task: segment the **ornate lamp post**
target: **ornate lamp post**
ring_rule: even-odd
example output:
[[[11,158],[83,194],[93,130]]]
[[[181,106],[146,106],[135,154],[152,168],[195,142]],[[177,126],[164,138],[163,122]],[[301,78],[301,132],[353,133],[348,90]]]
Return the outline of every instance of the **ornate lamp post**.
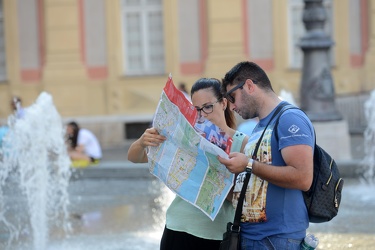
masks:
[[[300,91],[301,101],[301,107],[307,114],[312,121],[328,121],[341,120],[342,118],[341,114],[337,111],[335,104],[335,94],[333,81],[330,69],[329,52],[330,47],[334,44],[330,37],[324,32],[324,25],[326,18],[326,13],[323,5],[322,0],[304,0],[305,5],[303,15],[303,20],[306,30],[306,34],[301,38],[300,45],[304,55],[301,87]]]

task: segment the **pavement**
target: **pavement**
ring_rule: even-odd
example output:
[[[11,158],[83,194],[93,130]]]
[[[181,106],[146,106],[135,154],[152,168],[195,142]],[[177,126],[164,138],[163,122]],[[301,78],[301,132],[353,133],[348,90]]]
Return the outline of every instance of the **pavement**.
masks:
[[[73,169],[72,177],[73,179],[92,178],[155,178],[150,173],[148,169],[148,164],[136,164],[127,160],[127,153],[130,146],[135,140],[127,140],[124,144],[120,146],[104,148],[103,151],[103,158],[99,164],[97,165],[84,168],[77,168]],[[360,174],[358,170],[360,168],[361,162],[365,155],[363,134],[353,134],[351,137],[351,146],[352,160],[336,161],[341,174],[343,178],[357,178]]]
[[[148,171],[148,164],[135,164],[127,161],[127,152],[130,145],[134,141],[127,141],[123,146],[107,148],[103,149],[103,159],[99,165],[81,169],[75,169],[73,177],[84,179],[83,181],[73,181],[70,186],[76,187],[78,191],[76,195],[79,204],[89,204],[87,215],[104,214],[101,220],[96,218],[94,225],[98,227],[99,235],[91,234],[91,238],[85,234],[84,228],[79,232],[75,233],[76,241],[82,243],[82,234],[86,240],[84,244],[86,248],[90,242],[90,249],[113,249],[158,249],[162,230],[165,223],[165,211],[174,196],[164,185],[157,187],[161,182],[149,179],[156,178]],[[353,160],[337,162],[342,176],[345,180],[345,190],[340,207],[340,213],[329,223],[311,223],[307,233],[312,233],[319,238],[319,244],[317,249],[374,249],[375,241],[374,230],[375,218],[373,214],[375,207],[375,196],[373,190],[359,180],[356,170],[364,156],[364,143],[362,135],[351,135],[351,148]],[[117,224],[120,229],[127,231],[116,238],[111,232],[111,238],[106,240],[104,232],[113,231]],[[105,199],[106,210],[99,210],[95,206],[95,200],[102,208]],[[82,194],[82,185],[90,187],[87,192]],[[144,229],[141,225],[151,225],[152,229]],[[138,192],[140,188],[146,191],[142,195]],[[115,242],[122,246],[110,247]],[[116,205],[121,204],[120,210]],[[74,242],[70,237],[69,243]],[[125,205],[120,202],[125,201]],[[139,219],[134,221],[134,217]],[[105,244],[102,248],[100,244]],[[111,201],[117,204],[113,205]]]
[[[124,144],[120,146],[114,147],[103,148],[103,159],[101,159],[105,162],[125,161],[129,161],[127,159],[127,153],[130,146],[134,141],[135,140],[126,140]]]

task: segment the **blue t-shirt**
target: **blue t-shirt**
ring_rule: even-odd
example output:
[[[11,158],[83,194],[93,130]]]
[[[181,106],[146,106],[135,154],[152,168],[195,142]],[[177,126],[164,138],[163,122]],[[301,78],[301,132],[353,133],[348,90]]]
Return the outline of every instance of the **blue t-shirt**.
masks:
[[[272,184],[260,178],[253,174],[248,185],[242,213],[241,228],[242,236],[254,240],[260,240],[268,236],[278,236],[284,238],[302,239],[305,235],[309,224],[308,214],[305,206],[301,190],[283,188]],[[313,150],[315,140],[313,127],[310,121],[303,111],[296,109],[291,109],[286,111],[281,115],[278,126],[278,136],[279,140],[277,142],[273,130],[276,118],[269,125],[262,139],[257,155],[257,160],[261,162],[278,166],[284,166],[286,165],[281,155],[281,149],[288,146],[304,144],[305,145],[310,145]],[[245,149],[245,154],[250,158],[254,150],[256,144],[269,120],[270,120],[276,108],[268,116],[259,121],[258,125],[254,130]],[[234,190],[234,198],[233,203],[236,207],[237,202],[245,177],[245,173],[240,173],[237,178]]]

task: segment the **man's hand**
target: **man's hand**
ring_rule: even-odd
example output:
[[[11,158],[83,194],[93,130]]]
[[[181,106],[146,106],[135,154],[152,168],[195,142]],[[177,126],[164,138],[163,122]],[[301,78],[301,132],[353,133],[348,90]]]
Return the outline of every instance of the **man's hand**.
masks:
[[[244,172],[248,163],[248,158],[245,154],[236,152],[234,152],[229,154],[229,159],[221,158],[223,157],[218,156],[218,160],[227,167],[228,170],[232,173],[238,174],[239,173]]]

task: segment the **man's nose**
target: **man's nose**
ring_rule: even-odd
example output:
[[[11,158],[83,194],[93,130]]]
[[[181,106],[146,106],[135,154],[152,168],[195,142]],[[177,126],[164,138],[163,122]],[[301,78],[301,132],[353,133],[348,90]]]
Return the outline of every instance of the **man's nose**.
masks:
[[[229,108],[232,112],[235,108],[236,106],[234,103],[228,102],[229,104]]]

